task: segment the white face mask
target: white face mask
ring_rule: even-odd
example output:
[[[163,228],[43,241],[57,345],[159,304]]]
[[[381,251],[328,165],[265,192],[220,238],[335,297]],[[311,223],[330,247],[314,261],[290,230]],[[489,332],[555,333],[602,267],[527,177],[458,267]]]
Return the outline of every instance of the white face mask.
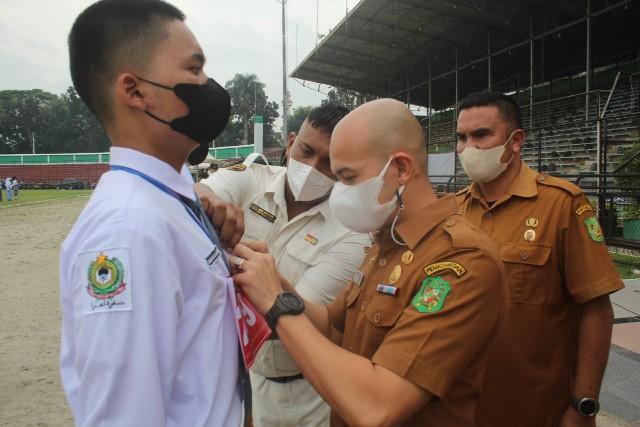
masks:
[[[393,157],[391,157],[377,177],[373,177],[355,185],[347,185],[337,181],[329,199],[332,212],[345,227],[356,232],[365,233],[377,231],[386,222],[397,206],[397,196],[392,197],[390,201],[382,204],[377,200],[384,183],[384,177]],[[402,193],[404,186],[400,186],[398,194]]]
[[[290,188],[294,196],[295,201],[313,201],[326,196],[333,187],[335,181],[326,176],[314,168],[301,162],[297,161],[291,156],[287,164],[287,179]]]
[[[502,163],[500,160],[506,150],[506,146],[510,141],[514,133],[512,132],[508,139],[503,145],[483,150],[472,147],[467,147],[458,155],[462,166],[467,175],[476,183],[486,183],[492,181],[504,172],[515,156],[513,154],[511,158],[507,163]]]

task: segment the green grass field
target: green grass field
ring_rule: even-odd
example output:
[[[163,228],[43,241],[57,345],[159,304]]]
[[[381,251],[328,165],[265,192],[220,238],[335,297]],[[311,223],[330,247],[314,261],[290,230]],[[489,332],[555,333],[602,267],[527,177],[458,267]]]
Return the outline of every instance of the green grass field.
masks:
[[[619,254],[611,254],[612,258],[618,269],[620,275],[622,279],[628,279],[639,278],[640,274],[637,273],[640,272],[640,258],[638,257]]]
[[[91,195],[92,190],[65,190],[54,189],[50,190],[20,190],[18,198],[10,202],[6,201],[6,190],[1,191],[3,199],[0,203],[0,208],[28,204],[36,203],[65,198]]]

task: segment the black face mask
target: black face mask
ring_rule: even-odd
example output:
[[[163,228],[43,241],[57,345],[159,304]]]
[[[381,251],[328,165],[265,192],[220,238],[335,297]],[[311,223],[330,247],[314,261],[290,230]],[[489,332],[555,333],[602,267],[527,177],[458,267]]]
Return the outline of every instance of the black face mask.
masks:
[[[230,97],[227,91],[214,80],[210,78],[203,84],[181,83],[177,84],[173,87],[165,86],[138,76],[139,79],[161,88],[173,91],[177,97],[187,105],[189,111],[186,116],[167,121],[160,118],[147,111],[144,112],[156,120],[169,126],[175,131],[183,134],[200,144],[190,153],[188,161],[193,165],[201,163],[206,157],[208,153],[208,144],[216,138],[225,128],[230,116]]]

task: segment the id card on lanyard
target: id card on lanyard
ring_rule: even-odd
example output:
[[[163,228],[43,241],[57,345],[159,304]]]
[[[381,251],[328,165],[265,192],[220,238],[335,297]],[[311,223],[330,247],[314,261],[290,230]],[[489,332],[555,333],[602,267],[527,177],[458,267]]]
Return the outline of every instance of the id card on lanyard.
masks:
[[[272,333],[265,319],[255,309],[241,290],[237,290],[233,284],[233,280],[229,276],[224,279],[227,290],[227,297],[234,310],[234,314],[239,341],[245,366],[248,370],[253,364],[259,350]],[[128,167],[117,165],[111,165],[111,170],[126,172],[140,177],[168,195],[179,201],[184,207],[187,213],[217,248],[221,252],[223,260],[229,273],[229,266],[226,255],[219,241],[211,223],[199,203],[179,194],[155,179],[139,171]]]

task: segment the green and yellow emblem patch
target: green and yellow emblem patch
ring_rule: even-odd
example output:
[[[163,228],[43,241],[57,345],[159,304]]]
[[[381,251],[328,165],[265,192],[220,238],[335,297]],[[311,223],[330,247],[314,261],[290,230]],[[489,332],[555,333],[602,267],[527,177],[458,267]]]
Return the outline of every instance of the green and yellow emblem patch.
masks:
[[[423,280],[421,287],[412,300],[412,305],[419,313],[435,313],[440,311],[443,307],[447,296],[451,290],[450,284],[439,276],[435,277],[428,277]]]
[[[590,237],[592,240],[598,243],[602,243],[604,240],[603,232],[596,218],[592,216],[583,220],[586,227]]]
[[[126,286],[124,282],[124,267],[118,258],[114,257],[109,257],[101,253],[94,261],[90,263],[88,270],[88,279],[89,283],[87,289],[90,295],[101,300],[108,299],[120,294],[125,290]]]

